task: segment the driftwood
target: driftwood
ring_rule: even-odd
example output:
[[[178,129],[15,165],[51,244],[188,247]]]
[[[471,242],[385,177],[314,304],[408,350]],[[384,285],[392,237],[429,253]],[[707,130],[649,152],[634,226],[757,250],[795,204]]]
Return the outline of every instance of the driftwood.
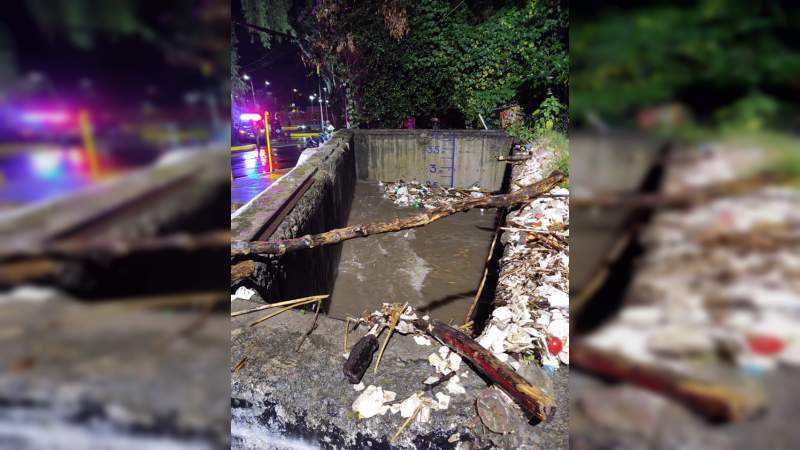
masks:
[[[527,237],[527,241],[539,244],[543,247],[560,252],[566,250],[568,247],[568,243],[565,237],[557,234],[537,233],[528,232]]]
[[[646,209],[665,208],[684,208],[716,199],[750,193],[769,185],[784,182],[783,177],[770,173],[761,173],[749,178],[714,184],[707,186],[671,193],[606,193],[587,198],[572,197],[569,204],[573,207],[589,207]]]
[[[250,276],[255,273],[257,266],[256,262],[252,260],[244,260],[231,265],[231,277],[232,283],[242,280]]]
[[[232,241],[231,246],[231,256],[245,256],[251,254],[270,254],[281,255],[288,252],[335,244],[350,239],[420,227],[454,214],[472,209],[506,208],[525,203],[547,193],[567,178],[559,172],[554,172],[552,175],[538,182],[509,194],[496,195],[479,198],[470,198],[433,210],[407,217],[385,222],[354,225],[314,235],[308,235],[298,238],[275,241]],[[256,265],[247,261],[239,261],[231,267],[232,284],[250,276],[255,270]]]
[[[778,226],[774,227],[757,227],[757,229],[742,232],[734,231],[735,232],[728,231],[710,232],[705,234],[699,238],[699,243],[704,246],[710,247],[717,246],[723,246],[751,250],[773,251],[784,248],[800,245],[800,231]]]
[[[378,349],[378,343],[377,336],[382,329],[382,325],[375,325],[372,329],[353,346],[343,368],[343,372],[345,376],[351,384],[358,384],[363,377],[371,363],[374,354]]]
[[[497,157],[498,162],[499,161],[507,161],[511,162],[524,161],[531,159],[532,155],[522,154],[516,154],[512,155],[507,155],[509,156],[502,155]]]
[[[0,250],[0,285],[11,285],[45,279],[57,275],[62,269],[64,262],[74,259],[101,257],[123,257],[136,254],[169,251],[193,251],[213,249],[223,250],[229,246],[230,238],[230,230],[221,230],[195,235],[182,233],[159,237],[151,237],[133,240],[109,239],[96,240],[74,239],[53,242],[29,247]]]
[[[572,367],[578,367],[602,376],[633,383],[679,400],[701,414],[712,420],[731,421],[742,421],[751,417],[765,408],[766,400],[762,392],[744,389],[741,385],[724,385],[690,377],[661,366],[657,367],[634,361],[620,355],[597,349],[579,342],[573,342],[570,349],[570,363]]]
[[[419,329],[424,331],[443,344],[450,348],[468,361],[493,383],[497,385],[517,402],[524,412],[543,422],[554,405],[554,399],[516,373],[512,367],[500,360],[470,337],[458,330],[436,320],[426,321],[419,319],[414,321],[414,325]]]

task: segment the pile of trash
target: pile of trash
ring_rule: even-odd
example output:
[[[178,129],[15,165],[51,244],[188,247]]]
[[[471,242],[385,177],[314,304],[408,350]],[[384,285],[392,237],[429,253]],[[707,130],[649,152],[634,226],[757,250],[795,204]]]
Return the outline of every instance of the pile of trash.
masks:
[[[470,370],[459,355],[442,345],[438,350],[430,355],[428,360],[434,372],[422,383],[428,386],[427,390],[418,392],[401,401],[397,401],[395,392],[384,390],[380,386],[370,385],[365,387],[363,382],[354,385],[354,389],[361,393],[351,405],[351,409],[358,414],[359,418],[367,418],[388,413],[399,414],[404,418],[412,418],[417,423],[425,423],[429,421],[433,411],[446,410],[449,406],[451,396],[467,394],[460,380],[468,376]],[[419,317],[411,306],[404,309],[398,320],[394,331],[404,335],[411,334],[418,345],[425,346],[433,346],[433,340],[419,331],[412,322]],[[362,320],[369,325],[380,328],[389,326],[395,305],[384,303],[381,310],[374,312]],[[448,393],[440,392],[432,393],[434,387],[440,385]],[[421,318],[427,322],[431,318],[426,315]]]
[[[384,190],[384,197],[389,199],[396,205],[402,207],[409,207],[431,209],[440,208],[470,198],[480,198],[488,194],[481,192],[479,185],[475,185],[466,190],[448,187],[436,184],[426,183],[425,184],[415,181],[406,181],[401,180],[394,182],[381,182],[380,184]]]
[[[495,298],[496,307],[482,334],[477,339],[480,344],[491,351],[500,359],[518,367],[519,363],[509,356],[538,361],[551,374],[562,364],[569,365],[569,189],[557,186],[547,196],[538,198],[521,208],[508,214],[500,241],[505,247],[500,264],[501,270]],[[512,170],[513,190],[530,185],[548,176],[553,154],[548,147],[529,147],[531,158]]]
[[[764,186],[749,193],[720,198],[685,210],[659,212],[641,239],[646,253],[638,265],[626,306],[612,323],[587,338],[589,343],[599,348],[614,351],[638,361],[659,363],[684,372],[695,371],[697,361],[731,362],[743,374],[761,375],[781,365],[800,366],[800,286],[797,275],[800,271],[800,189],[793,186]],[[719,146],[710,150],[706,148],[696,164],[669,171],[665,190],[677,192],[695,187],[699,178],[706,184],[745,178],[751,170],[754,152]]]

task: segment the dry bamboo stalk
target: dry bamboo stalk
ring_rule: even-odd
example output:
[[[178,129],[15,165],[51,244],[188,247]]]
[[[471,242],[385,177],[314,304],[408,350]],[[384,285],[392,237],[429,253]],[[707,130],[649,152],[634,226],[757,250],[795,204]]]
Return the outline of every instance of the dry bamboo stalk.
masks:
[[[421,410],[423,403],[420,403],[417,407],[414,412],[410,417],[406,419],[400,427],[392,437],[390,442],[394,443],[407,426],[414,420]],[[421,393],[416,394],[419,396]]]
[[[349,330],[349,326],[350,318],[348,317],[347,316],[345,324],[344,343],[343,348],[343,352],[347,353],[347,346]]]
[[[377,373],[382,356],[390,338],[391,337],[398,322],[402,314],[408,306],[408,302],[406,302],[400,309],[395,311],[392,316],[390,320],[389,329],[386,337],[380,349],[376,362],[374,373]]]
[[[315,300],[309,300],[304,302],[300,303],[293,304],[261,318],[251,323],[249,326],[252,327],[262,322],[280,314],[294,308],[294,307],[314,303]]]
[[[231,246],[231,256],[241,256],[251,254],[270,254],[281,255],[288,252],[334,244],[350,239],[420,227],[454,214],[476,208],[506,208],[525,203],[549,191],[566,179],[564,175],[555,171],[552,175],[531,185],[511,193],[477,198],[470,198],[447,205],[440,208],[404,218],[399,218],[391,221],[366,224],[360,224],[333,230],[315,235],[307,235],[302,237],[277,241],[232,241]]]
[[[489,264],[494,251],[495,246],[500,233],[498,228],[495,232],[493,240],[485,262],[485,266],[482,278],[475,296],[473,301],[465,317],[464,323],[462,326],[466,325],[472,318],[473,314],[483,290],[488,274]]]
[[[275,303],[271,303],[247,310],[239,311],[231,313],[231,317],[235,317],[241,315],[259,311],[272,308],[291,305],[298,304],[305,304],[307,300],[321,300],[325,299],[330,296],[326,294],[321,295],[317,295],[291,300],[283,301]]]

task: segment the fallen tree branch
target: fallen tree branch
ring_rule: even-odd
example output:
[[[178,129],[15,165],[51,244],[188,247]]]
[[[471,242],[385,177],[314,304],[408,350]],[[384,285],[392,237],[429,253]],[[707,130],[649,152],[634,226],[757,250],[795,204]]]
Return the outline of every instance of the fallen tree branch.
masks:
[[[516,373],[512,367],[502,361],[465,334],[439,321],[434,320],[428,321],[417,319],[413,324],[418,328],[450,348],[468,361],[493,383],[497,385],[517,402],[524,412],[535,417],[541,421],[545,420],[554,403],[554,399]]]
[[[437,387],[454,377],[458,373],[455,371],[451,371],[451,372],[443,376],[436,381],[430,384],[428,384],[423,387],[423,391],[427,392],[432,390]]]
[[[662,366],[649,365],[578,342],[573,342],[570,349],[570,362],[572,367],[578,367],[602,376],[633,383],[676,399],[712,420],[735,421],[742,421],[753,416],[766,407],[766,399],[761,391],[748,392],[741,385],[729,386],[689,377]]]
[[[112,239],[71,239],[52,242],[26,248],[16,248],[0,252],[0,262],[45,258],[54,259],[72,257],[88,257],[97,255],[119,257],[137,253],[172,250],[189,251],[205,249],[224,248],[228,246],[230,241],[230,230],[218,230],[199,234],[177,233],[165,236],[159,236],[128,240],[116,238]]]
[[[224,251],[230,244],[230,230],[220,230],[201,234],[178,233],[166,236],[144,238],[135,240],[105,239],[100,240],[72,239],[36,245],[27,248],[17,247],[0,251],[0,287],[41,280],[57,276],[63,269],[64,263],[76,259],[84,259],[95,258],[99,256],[117,258],[133,255],[167,251],[184,251],[215,250]]]
[[[317,326],[317,322],[320,312],[322,299],[317,301],[315,314],[311,325],[307,331],[303,335],[299,341],[295,352],[299,352],[303,344],[308,336],[315,330]]]
[[[477,208],[485,209],[492,208],[506,208],[529,202],[530,200],[548,192],[565,179],[564,175],[556,171],[548,177],[523,189],[507,194],[465,199],[440,208],[404,218],[399,218],[391,221],[366,224],[359,224],[314,235],[308,235],[298,238],[275,241],[235,241],[231,243],[231,256],[243,256],[251,254],[268,254],[281,255],[288,252],[328,245],[336,244],[350,239],[420,227],[457,213]]]
[[[683,208],[721,198],[751,193],[766,186],[783,182],[785,177],[770,173],[761,173],[749,178],[719,183],[679,192],[669,193],[607,193],[587,198],[573,197],[569,199],[572,207],[597,207],[610,208],[615,207],[641,209],[668,208]]]

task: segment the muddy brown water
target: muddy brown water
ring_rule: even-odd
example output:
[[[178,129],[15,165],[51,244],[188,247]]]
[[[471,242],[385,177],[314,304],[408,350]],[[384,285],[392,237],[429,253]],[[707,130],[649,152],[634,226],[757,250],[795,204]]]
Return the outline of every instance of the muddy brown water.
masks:
[[[448,217],[423,227],[361,239],[355,239],[344,242],[336,281],[333,289],[329,315],[341,319],[360,316],[365,310],[374,311],[384,302],[397,303],[408,302],[410,306],[427,311],[432,317],[445,321],[452,319],[457,323],[462,322],[480,284],[495,228],[496,210],[473,210]],[[383,198],[383,188],[376,183],[357,182],[348,225],[390,220],[420,213],[421,209],[396,207],[390,199]]]
[[[649,171],[655,165],[659,142],[638,134],[598,135],[583,132],[573,134],[570,138],[570,150],[571,196],[586,197],[608,192],[635,192],[639,190]],[[630,217],[632,210],[573,206],[570,210],[570,250],[572,258],[570,264],[570,289],[573,294],[580,292],[604,265],[607,257],[616,243],[626,233],[626,222]]]

